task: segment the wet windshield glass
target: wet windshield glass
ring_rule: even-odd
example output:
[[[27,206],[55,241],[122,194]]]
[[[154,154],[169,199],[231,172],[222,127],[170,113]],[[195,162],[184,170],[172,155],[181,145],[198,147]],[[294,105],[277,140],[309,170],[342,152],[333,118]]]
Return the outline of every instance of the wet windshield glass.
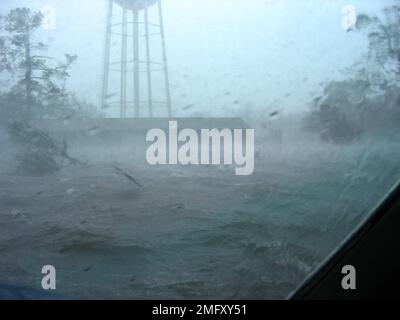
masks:
[[[23,287],[43,293],[50,292],[65,297],[85,298],[200,299],[282,299],[295,289],[355,229],[400,178],[400,7],[397,1],[354,1],[226,0],[100,1],[21,0],[0,2],[0,295],[4,288]]]

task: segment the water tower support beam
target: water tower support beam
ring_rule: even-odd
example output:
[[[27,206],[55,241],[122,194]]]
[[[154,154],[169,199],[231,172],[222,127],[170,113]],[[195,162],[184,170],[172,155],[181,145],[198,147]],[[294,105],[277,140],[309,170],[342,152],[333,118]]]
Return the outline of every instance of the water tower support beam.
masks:
[[[121,94],[120,98],[121,110],[121,118],[126,118],[126,113],[127,105],[126,107],[127,102],[126,98],[127,94],[126,86],[127,74],[127,10],[125,7],[123,10],[122,34],[122,38],[121,63]]]
[[[148,9],[146,8],[144,13],[145,17],[145,22],[144,20],[145,26],[146,50],[146,59],[147,77],[148,99],[148,104],[149,112],[151,119],[153,116],[153,106],[152,87],[151,66],[150,42],[149,22],[148,15]]]
[[[104,108],[106,107],[106,101],[108,93],[109,70],[110,58],[111,34],[112,36],[112,26],[113,4],[114,0],[109,0],[109,6],[107,18],[106,34],[104,60],[103,81],[102,86],[101,107]]]
[[[159,0],[158,3],[158,7],[160,23],[160,31],[162,43],[163,58],[164,70],[165,80],[165,84],[167,103],[168,113],[168,117],[172,117],[172,107],[171,103],[170,86],[168,70],[168,64],[166,48],[165,35],[163,18],[161,1]]]
[[[140,71],[139,42],[139,30],[138,11],[134,9],[133,14],[133,31],[134,51],[134,55],[133,59],[134,63],[134,108],[135,119],[140,117],[140,79],[139,75]]]

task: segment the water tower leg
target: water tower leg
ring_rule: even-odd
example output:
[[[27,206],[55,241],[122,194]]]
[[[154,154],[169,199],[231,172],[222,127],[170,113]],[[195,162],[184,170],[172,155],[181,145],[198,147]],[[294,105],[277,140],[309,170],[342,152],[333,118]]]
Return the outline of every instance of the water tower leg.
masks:
[[[109,70],[110,64],[110,50],[111,40],[112,24],[113,4],[113,0],[109,0],[109,6],[107,20],[105,43],[104,60],[103,78],[102,85],[101,108],[105,108],[106,106],[106,101],[108,93]]]
[[[123,10],[122,17],[122,39],[121,62],[121,118],[126,118],[126,86],[127,66],[127,60],[126,62],[127,54],[127,49],[128,35],[127,31],[128,23],[128,10],[124,8]]]
[[[148,13],[148,9],[146,8],[144,13],[145,15],[145,22],[144,20],[145,27],[146,49],[146,59],[147,77],[148,99],[148,104],[149,112],[151,119],[153,116],[153,108],[152,87],[151,66],[150,41],[149,24]]]
[[[140,79],[139,75],[140,69],[139,71],[140,66],[139,55],[139,30],[138,11],[134,9],[133,14],[133,30],[134,52],[134,59],[133,57],[134,64],[134,68],[133,72],[134,76],[134,110],[135,118],[139,118],[140,116]]]
[[[126,91],[127,69],[127,9],[125,8],[123,9],[122,32],[122,39],[121,62],[121,94],[120,98],[121,110],[121,118],[126,118],[126,102],[127,104],[126,97]]]
[[[160,24],[160,30],[162,43],[163,59],[164,68],[165,80],[166,95],[167,101],[168,117],[172,117],[172,107],[171,102],[170,87],[168,69],[168,65],[166,49],[165,35],[163,19],[161,2],[160,0],[158,1],[158,5]]]

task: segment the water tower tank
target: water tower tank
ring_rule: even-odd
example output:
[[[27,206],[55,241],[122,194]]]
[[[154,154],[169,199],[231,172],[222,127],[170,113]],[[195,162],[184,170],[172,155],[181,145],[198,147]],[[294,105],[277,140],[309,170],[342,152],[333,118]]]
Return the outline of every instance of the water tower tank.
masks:
[[[155,4],[158,0],[116,0],[117,3],[121,6],[127,9],[136,11],[145,9]]]

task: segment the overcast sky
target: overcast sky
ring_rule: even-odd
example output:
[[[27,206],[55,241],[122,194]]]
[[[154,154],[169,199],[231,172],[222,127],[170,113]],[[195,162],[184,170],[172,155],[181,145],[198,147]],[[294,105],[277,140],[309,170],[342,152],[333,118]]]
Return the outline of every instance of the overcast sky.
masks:
[[[344,77],[343,70],[359,59],[366,51],[365,35],[360,32],[346,32],[342,27],[342,7],[352,4],[358,12],[378,14],[382,8],[396,1],[336,0],[179,0],[163,0],[173,104],[176,115],[231,115],[247,109],[252,112],[277,109],[289,113],[305,110],[309,101],[320,92],[324,83]],[[81,97],[98,105],[101,85],[105,22],[107,0],[7,0],[0,3],[0,13],[4,14],[14,7],[26,6],[38,11],[45,5],[52,5],[56,10],[56,30],[40,30],[38,37],[51,45],[50,53],[60,56],[64,53],[77,54],[79,58],[73,69],[69,87]],[[187,111],[181,109],[191,104],[195,105]]]

